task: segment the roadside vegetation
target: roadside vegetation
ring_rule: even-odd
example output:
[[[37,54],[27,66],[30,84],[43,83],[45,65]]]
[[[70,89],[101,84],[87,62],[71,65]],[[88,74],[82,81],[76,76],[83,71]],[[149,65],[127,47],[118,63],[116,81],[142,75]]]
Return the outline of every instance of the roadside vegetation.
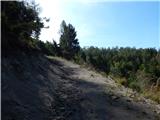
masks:
[[[109,75],[113,78],[120,84],[126,86],[124,87],[129,87],[147,97],[160,103],[160,49],[158,50],[154,48],[139,48],[139,49],[127,47],[125,48],[121,47],[109,48],[87,47],[81,48],[79,44],[77,37],[76,39],[77,34],[75,29],[71,23],[67,24],[63,20],[60,27],[60,36],[59,45],[56,41],[50,42],[44,42],[39,40],[39,36],[40,34],[41,28],[46,28],[43,22],[50,22],[46,17],[42,18],[39,17],[40,9],[35,3],[27,3],[24,1],[1,1],[1,14],[2,22],[1,20],[2,30],[2,57],[5,57],[9,55],[13,55],[18,51],[28,53],[41,53],[54,56],[59,56],[65,58],[69,60],[74,60],[76,63],[90,66],[99,72],[103,72],[105,75]]]
[[[127,47],[128,48],[117,48],[119,47],[113,48],[106,48],[88,47],[90,48],[85,48],[81,49],[81,50],[77,56],[76,61],[77,63],[82,64],[86,64],[91,66],[99,72],[103,72],[103,74],[108,75],[109,75],[116,80],[116,82],[127,87],[131,88],[136,91],[160,103],[160,49],[159,51],[153,48],[147,48],[143,49],[141,48],[139,49]]]

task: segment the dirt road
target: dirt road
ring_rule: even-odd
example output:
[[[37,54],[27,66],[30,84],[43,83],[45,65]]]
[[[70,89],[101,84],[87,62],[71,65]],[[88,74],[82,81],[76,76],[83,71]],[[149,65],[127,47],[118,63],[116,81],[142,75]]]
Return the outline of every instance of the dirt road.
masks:
[[[73,80],[73,84],[71,84],[77,87],[75,88],[81,91],[80,97],[81,95],[82,100],[80,101],[81,111],[83,113],[81,117],[85,120],[137,120],[156,120],[160,119],[157,114],[155,116],[154,107],[156,106],[158,112],[158,106],[154,105],[150,102],[145,99],[141,96],[134,96],[136,93],[131,90],[118,85],[109,77],[107,78],[97,73],[86,69],[87,68],[82,68],[78,65],[61,59],[56,59],[63,65],[62,68],[65,69],[69,69],[73,72],[69,76],[65,76],[70,79]]]
[[[157,104],[140,96],[136,93],[131,90],[118,85],[109,77],[107,78],[90,70],[83,68],[78,65],[68,61],[59,58],[40,56],[34,56],[22,55],[17,57],[11,56],[7,58],[2,58],[2,113],[2,119],[5,120],[160,120],[160,105]]]

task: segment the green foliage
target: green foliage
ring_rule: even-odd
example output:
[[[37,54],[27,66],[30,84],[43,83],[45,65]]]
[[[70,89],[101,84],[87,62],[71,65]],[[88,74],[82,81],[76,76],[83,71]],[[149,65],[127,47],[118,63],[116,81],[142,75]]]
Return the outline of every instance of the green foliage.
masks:
[[[53,44],[47,41],[46,40],[45,47],[46,48],[48,53],[46,54],[53,55],[54,55],[54,51],[55,51]]]
[[[54,43],[52,43],[48,41],[44,42],[39,40],[34,41],[37,42],[35,44],[38,50],[43,53],[48,55],[59,56],[59,51],[58,53],[59,49],[59,48],[56,42],[54,41],[52,42]]]
[[[33,2],[32,3],[28,3],[24,1],[2,1],[1,3],[2,7],[2,11],[1,9],[2,15],[2,55],[13,51],[17,51],[18,50],[27,52],[32,51],[34,50],[39,51],[48,55],[57,55],[61,54],[57,51],[60,51],[58,46],[56,42],[54,40],[53,43],[47,41],[45,44],[43,41],[38,40],[39,38],[41,28],[45,27],[44,26],[42,20],[38,15],[39,15],[39,9],[37,5]],[[50,21],[46,18],[45,17],[46,21]]]
[[[156,88],[148,89],[144,90],[143,93],[144,96],[153,100],[160,104],[160,87],[154,87]]]
[[[76,39],[77,34],[76,33],[75,28],[70,24],[66,25],[65,21],[62,21],[61,25],[60,34],[61,35],[60,38],[60,46],[62,54],[62,56],[66,58],[67,59],[73,59],[75,55],[79,52],[80,48],[79,44],[78,39]]]
[[[118,83],[134,89],[135,90],[139,92],[143,92],[146,89],[151,87],[151,85],[155,86],[157,82],[157,81],[160,77],[160,49],[159,51],[153,48],[140,49],[130,48],[129,47],[125,48],[118,48],[118,47],[110,49],[110,48],[104,49],[106,48],[99,48],[91,46],[92,47],[81,49],[80,55],[79,56],[78,61],[84,61],[79,63],[86,63],[92,66],[96,69],[101,72],[106,72],[104,73],[109,74],[120,79],[116,79]],[[85,54],[85,57],[81,57],[84,56]]]
[[[53,40],[54,53],[55,56],[61,56],[61,49],[57,43],[55,43],[57,42]]]
[[[83,50],[81,48],[79,52],[78,53],[78,54],[75,55],[74,60],[76,63],[81,64],[85,63],[86,61],[86,56]]]
[[[43,23],[41,22],[41,18],[38,17],[39,11],[38,7],[34,3],[30,4],[23,1],[2,1],[1,4],[1,14],[2,22],[1,20],[2,26],[2,55],[4,52],[20,49],[27,49],[34,44],[31,44],[34,42],[32,38],[38,39],[39,33],[40,35],[40,30],[43,26]]]
[[[135,90],[139,92],[141,92],[141,88],[140,84],[136,81],[132,81],[128,86],[134,90]]]

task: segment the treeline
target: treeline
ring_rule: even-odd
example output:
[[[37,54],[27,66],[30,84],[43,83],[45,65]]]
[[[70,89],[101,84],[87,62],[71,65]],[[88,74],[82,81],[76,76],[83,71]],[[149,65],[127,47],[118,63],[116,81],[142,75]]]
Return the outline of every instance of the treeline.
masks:
[[[151,96],[155,98],[152,98],[160,102],[160,49],[158,50],[154,48],[147,48],[143,49],[141,48],[139,49],[127,47],[125,48],[122,47],[118,48],[119,47],[113,48],[105,48],[89,47],[87,48],[83,48],[79,53],[76,58],[76,62],[82,64],[86,64],[93,67],[94,68],[98,71],[105,73],[107,75],[113,76],[119,83],[125,86],[132,88],[137,91],[143,93],[147,93],[150,91],[152,95]],[[155,93],[158,92],[158,94]]]

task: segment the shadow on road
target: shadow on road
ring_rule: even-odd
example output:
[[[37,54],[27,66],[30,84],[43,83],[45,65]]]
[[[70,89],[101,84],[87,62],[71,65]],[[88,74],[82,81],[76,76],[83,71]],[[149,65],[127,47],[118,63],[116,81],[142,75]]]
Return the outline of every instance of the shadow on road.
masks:
[[[66,65],[61,61],[54,59],[50,59],[44,56],[33,56],[22,55],[18,56],[10,56],[7,58],[2,58],[2,119],[5,120],[54,120],[120,120],[128,120],[128,118],[131,120],[135,120],[139,119],[143,120],[152,119],[154,115],[148,115],[141,107],[126,101],[124,98],[113,98],[114,94],[109,93],[105,91],[106,86],[87,81],[84,79],[71,78],[71,76],[76,73],[78,68],[74,68]]]

